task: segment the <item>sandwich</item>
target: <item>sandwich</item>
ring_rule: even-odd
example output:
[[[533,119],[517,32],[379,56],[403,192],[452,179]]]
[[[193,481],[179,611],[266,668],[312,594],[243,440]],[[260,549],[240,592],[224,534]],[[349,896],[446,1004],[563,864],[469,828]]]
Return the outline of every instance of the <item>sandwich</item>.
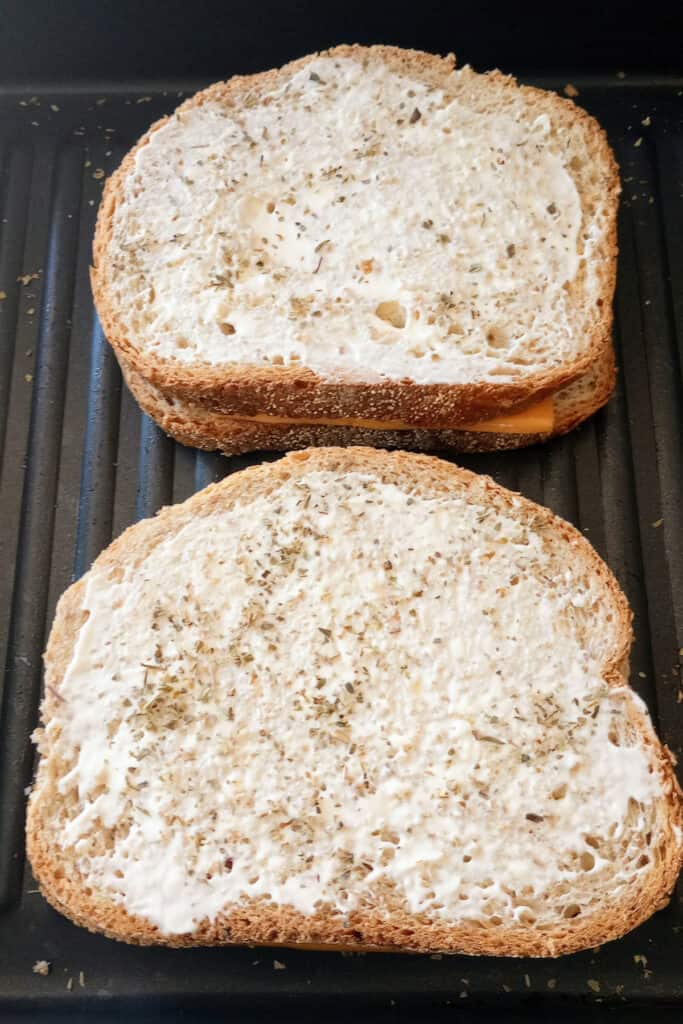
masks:
[[[610,571],[579,532],[546,510],[482,477],[431,457],[351,447],[302,451],[233,475],[126,531],[61,598],[47,648],[42,724],[35,737],[41,757],[29,804],[27,832],[30,862],[44,897],[76,923],[122,941],[175,946],[233,943],[523,956],[554,956],[594,946],[624,934],[666,903],[683,861],[682,805],[668,750],[658,742],[644,704],[627,685],[632,613]]]
[[[100,320],[139,405],[170,435],[184,443],[224,453],[350,444],[470,451],[515,448],[566,432],[604,405],[613,390],[615,374],[611,332],[616,260],[617,168],[604,133],[594,119],[570,101],[502,75],[455,68],[455,60],[387,46],[340,46],[262,74],[233,78],[202,91],[150,128],[107,183],[98,217],[91,278]]]

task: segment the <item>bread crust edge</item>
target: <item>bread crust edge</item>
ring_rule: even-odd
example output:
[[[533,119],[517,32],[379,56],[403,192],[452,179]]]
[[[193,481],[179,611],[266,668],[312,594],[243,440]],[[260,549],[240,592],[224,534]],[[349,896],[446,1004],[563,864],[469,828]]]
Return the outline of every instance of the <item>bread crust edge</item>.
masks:
[[[616,377],[612,347],[591,371],[593,379],[587,394],[572,395],[572,388],[576,391],[581,380],[555,396],[556,412],[553,432],[530,434],[514,434],[446,429],[382,430],[371,428],[323,425],[294,425],[247,422],[206,408],[202,405],[168,398],[122,360],[121,365],[125,380],[139,406],[157,423],[166,434],[182,444],[208,451],[219,451],[229,456],[260,450],[289,451],[310,447],[356,445],[419,451],[447,450],[464,453],[478,453],[516,449],[545,441],[568,432],[593,414],[607,402],[613,393]]]

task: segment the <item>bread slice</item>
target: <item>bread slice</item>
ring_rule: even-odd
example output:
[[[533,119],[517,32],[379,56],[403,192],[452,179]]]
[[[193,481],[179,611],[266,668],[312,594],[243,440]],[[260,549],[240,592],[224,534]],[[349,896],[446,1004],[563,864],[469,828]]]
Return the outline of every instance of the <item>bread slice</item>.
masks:
[[[312,446],[361,445],[428,451],[448,449],[460,452],[476,452],[510,450],[545,441],[568,432],[603,406],[613,394],[615,379],[614,357],[611,347],[582,378],[558,392],[552,400],[553,412],[552,427],[539,431],[522,433],[490,429],[483,431],[469,431],[465,429],[381,429],[369,426],[324,425],[313,421],[307,424],[285,424],[251,420],[215,411],[201,403],[169,398],[122,360],[123,373],[129,388],[142,409],[171,437],[183,444],[210,451],[219,451],[229,456],[260,450],[290,451]]]
[[[234,78],[201,92],[150,129],[108,182],[100,210],[94,246],[93,290],[105,333],[129,371],[171,400],[229,415],[400,420],[419,428],[452,430],[540,401],[585,376],[595,364],[609,356],[616,257],[615,217],[619,187],[616,165],[602,129],[584,111],[557,95],[519,85],[509,76],[454,69],[454,59],[390,47],[341,46],[260,75]]]
[[[36,736],[41,756],[28,811],[28,853],[45,898],[75,922],[123,941],[177,945],[243,943],[548,956],[592,946],[625,933],[665,903],[683,858],[681,803],[669,753],[657,740],[642,702],[626,685],[632,616],[615,580],[582,535],[550,512],[480,477],[430,457],[354,448],[309,450],[241,472],[125,532],[61,598],[47,648],[43,725]]]

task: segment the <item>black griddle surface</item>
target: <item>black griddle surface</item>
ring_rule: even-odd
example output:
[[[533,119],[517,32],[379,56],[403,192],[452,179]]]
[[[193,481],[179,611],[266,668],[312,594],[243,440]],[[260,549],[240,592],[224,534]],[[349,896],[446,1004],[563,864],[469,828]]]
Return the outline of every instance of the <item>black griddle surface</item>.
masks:
[[[126,947],[76,928],[51,909],[37,892],[23,853],[24,793],[34,766],[29,736],[37,721],[41,681],[41,654],[59,595],[126,526],[261,458],[227,458],[195,452],[170,442],[139,410],[124,386],[94,314],[88,279],[91,240],[103,180],[145,128],[203,82],[34,90],[0,89],[0,447],[0,662],[5,668],[0,726],[0,1018],[22,1011],[101,1012],[241,1009],[283,1014],[385,1008],[391,1015],[412,1008],[449,1008],[460,1018],[480,1004],[505,1008],[533,1006],[539,1021],[583,1001],[582,1013],[605,1007],[683,1006],[683,887],[680,883],[671,905],[625,939],[595,950],[554,961],[389,955],[353,955],[245,948],[183,950]],[[533,83],[560,90],[569,79],[579,90],[578,101],[605,124],[621,166],[623,186],[615,340],[620,366],[618,393],[606,409],[565,439],[519,452],[463,458],[459,461],[552,508],[581,529],[618,576],[636,614],[631,683],[647,702],[663,741],[683,760],[683,548],[682,362],[683,324],[683,139],[680,122],[682,80],[565,77]],[[43,958],[53,965],[47,978],[32,973],[32,965]]]

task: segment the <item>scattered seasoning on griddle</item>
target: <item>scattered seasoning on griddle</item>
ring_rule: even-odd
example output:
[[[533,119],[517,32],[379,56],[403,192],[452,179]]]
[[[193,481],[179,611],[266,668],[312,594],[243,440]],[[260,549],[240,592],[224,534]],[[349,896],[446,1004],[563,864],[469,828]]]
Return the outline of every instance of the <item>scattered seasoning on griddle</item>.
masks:
[[[648,980],[651,975],[652,975],[652,971],[648,969],[648,958],[644,955],[640,954],[636,954],[633,958],[635,964],[642,966],[644,980]]]
[[[32,969],[33,973],[43,976],[49,975],[51,968],[51,963],[45,960],[37,960],[33,965]]]

